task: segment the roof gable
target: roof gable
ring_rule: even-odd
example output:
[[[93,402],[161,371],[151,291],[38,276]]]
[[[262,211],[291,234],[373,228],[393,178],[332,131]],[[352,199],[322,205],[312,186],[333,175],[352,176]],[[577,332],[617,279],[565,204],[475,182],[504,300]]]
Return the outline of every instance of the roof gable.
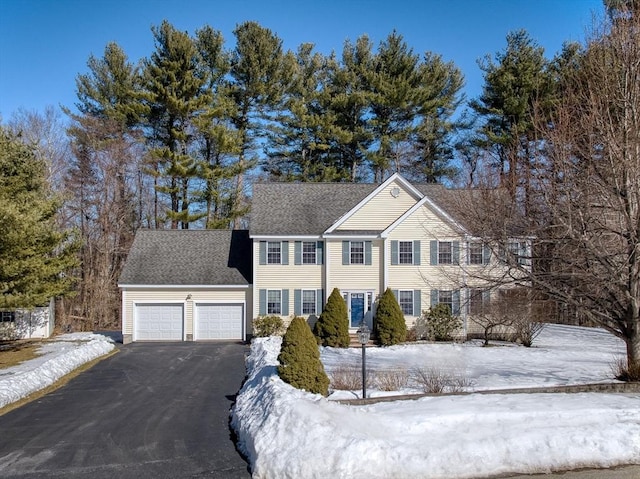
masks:
[[[373,230],[379,232],[385,229],[424,196],[424,195],[398,174],[394,174],[379,186],[365,198],[329,228],[325,233],[338,233],[342,231],[357,230]]]
[[[440,202],[446,204],[447,200],[445,199],[448,194],[446,189],[441,185],[433,184],[426,184],[424,185],[419,185],[425,195],[421,200],[417,202],[408,210],[381,233],[381,237],[386,237],[399,225],[418,210],[423,207],[427,207],[449,226],[463,233],[468,234],[465,226],[458,221],[433,199],[434,197],[439,198]]]
[[[119,280],[119,285],[234,285],[245,286],[251,284],[251,243],[247,231],[241,230],[230,231],[226,230],[141,230],[137,233]]]

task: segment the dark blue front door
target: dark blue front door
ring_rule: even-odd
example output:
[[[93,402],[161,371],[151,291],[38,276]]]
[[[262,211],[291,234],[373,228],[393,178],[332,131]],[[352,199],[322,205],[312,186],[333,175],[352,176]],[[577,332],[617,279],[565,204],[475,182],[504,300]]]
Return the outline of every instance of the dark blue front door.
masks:
[[[358,328],[363,319],[365,308],[365,293],[351,293],[351,328]]]

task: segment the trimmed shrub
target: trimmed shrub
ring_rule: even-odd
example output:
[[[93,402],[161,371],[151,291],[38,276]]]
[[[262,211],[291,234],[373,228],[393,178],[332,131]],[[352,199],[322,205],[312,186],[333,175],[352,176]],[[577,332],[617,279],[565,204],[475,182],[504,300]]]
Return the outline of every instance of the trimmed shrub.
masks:
[[[301,317],[294,317],[283,337],[280,353],[278,357],[280,364],[277,369],[282,380],[297,388],[326,396],[328,392],[329,381],[320,358],[320,353],[315,339],[305,319]]]
[[[449,306],[444,304],[439,304],[432,307],[424,313],[424,317],[426,324],[428,337],[430,340],[441,341],[451,341],[453,338],[453,333],[462,326],[462,321],[457,317],[452,316]]]
[[[257,337],[279,336],[282,335],[284,328],[284,324],[282,319],[280,316],[272,315],[257,318],[253,320],[253,335]]]
[[[318,343],[324,346],[336,347],[340,347],[344,348],[348,347],[350,342],[348,313],[346,304],[338,289],[335,287],[328,299],[324,309],[314,326],[313,334],[317,337]]]
[[[387,289],[381,296],[378,302],[374,324],[374,333],[378,343],[384,346],[388,346],[398,344],[405,341],[407,330],[404,316],[395,296],[391,290]]]

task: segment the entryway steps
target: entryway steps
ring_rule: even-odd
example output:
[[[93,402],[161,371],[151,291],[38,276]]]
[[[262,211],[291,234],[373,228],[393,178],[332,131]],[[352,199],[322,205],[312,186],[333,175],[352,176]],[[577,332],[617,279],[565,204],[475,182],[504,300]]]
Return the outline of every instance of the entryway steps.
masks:
[[[361,348],[362,346],[363,345],[359,342],[358,335],[355,333],[350,333],[350,342],[349,347],[354,347]],[[374,342],[371,338],[365,347],[369,347],[374,346]]]

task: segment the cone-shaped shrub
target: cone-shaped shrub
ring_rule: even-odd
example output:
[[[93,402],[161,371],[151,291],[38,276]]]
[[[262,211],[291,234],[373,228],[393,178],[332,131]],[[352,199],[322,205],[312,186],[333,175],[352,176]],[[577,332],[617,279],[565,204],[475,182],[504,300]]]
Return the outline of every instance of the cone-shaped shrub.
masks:
[[[334,347],[348,347],[350,342],[349,332],[348,329],[349,325],[348,314],[346,304],[340,293],[339,289],[335,287],[328,299],[324,309],[314,326],[314,333],[320,345]]]
[[[380,345],[387,346],[397,344],[405,341],[407,332],[404,316],[395,296],[391,290],[387,289],[381,296],[378,302],[375,319],[375,336]]]
[[[320,358],[320,353],[316,340],[304,318],[300,317],[294,317],[282,339],[281,351],[278,357],[279,363],[278,372],[282,380],[297,388],[327,396],[329,381]]]

